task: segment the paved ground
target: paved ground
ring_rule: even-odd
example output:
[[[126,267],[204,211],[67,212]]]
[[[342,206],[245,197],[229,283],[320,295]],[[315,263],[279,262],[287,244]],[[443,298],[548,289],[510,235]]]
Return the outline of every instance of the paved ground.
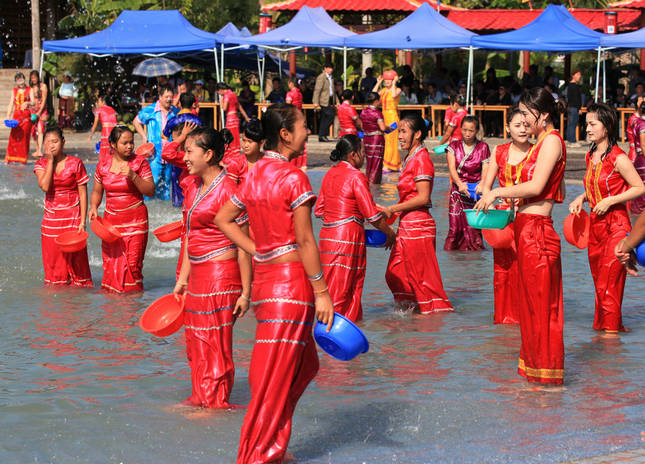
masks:
[[[94,146],[98,139],[96,133],[92,141],[88,140],[88,132],[77,133],[65,132],[66,144],[66,151],[71,154],[78,154],[87,164],[91,164],[97,160],[97,156],[94,151]],[[311,136],[308,145],[308,164],[310,169],[326,169],[331,165],[329,154],[335,145],[331,143],[322,143],[318,141],[316,136]],[[569,183],[581,182],[585,171],[584,155],[587,145],[580,148],[569,149],[567,155],[567,165],[565,177]],[[438,176],[447,176],[447,167],[445,156],[431,153]],[[9,131],[3,128],[0,132],[0,159],[5,157]],[[505,141],[498,138],[489,138],[484,140],[492,147]],[[438,144],[437,139],[425,142],[430,149]],[[142,143],[138,135],[135,139],[136,144]],[[621,144],[622,148],[626,150],[628,144]],[[32,143],[32,153],[34,150],[34,143]]]

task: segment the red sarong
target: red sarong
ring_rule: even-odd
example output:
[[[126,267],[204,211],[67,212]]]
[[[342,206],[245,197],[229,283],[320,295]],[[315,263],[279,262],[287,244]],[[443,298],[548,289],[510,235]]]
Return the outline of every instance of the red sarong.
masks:
[[[623,295],[626,277],[626,271],[624,267],[615,257],[614,250],[618,242],[623,239],[631,230],[630,220],[625,207],[621,205],[617,208],[612,208],[605,215],[600,216],[592,212],[588,251],[589,263],[595,287],[595,315],[593,327],[596,330],[605,330],[611,332],[615,332],[623,330],[621,311]]]
[[[281,463],[286,452],[291,432],[292,416],[298,400],[318,371],[319,361],[311,332],[314,315],[313,293],[302,264],[298,262],[264,264],[256,262],[252,293],[252,299],[257,321],[256,339],[252,354],[249,378],[252,396],[242,429],[237,464]]]
[[[11,128],[5,160],[8,163],[15,162],[24,164],[28,161],[31,127],[32,125],[30,117],[30,112],[27,110],[15,110],[11,118],[18,120],[19,122],[18,126]]]
[[[388,285],[392,292],[396,302],[405,304],[410,303],[417,304],[422,314],[440,311],[450,311],[454,310],[444,290],[435,251],[436,239],[436,223],[429,213],[414,211],[401,216],[396,242],[392,250],[388,264],[385,277]]]
[[[353,221],[338,226],[321,228],[319,236],[319,246],[321,262],[331,298],[334,304],[334,311],[346,317],[354,322],[362,320],[362,309],[361,300],[366,269],[365,230],[363,226]]]
[[[191,267],[185,304],[184,321],[187,355],[191,371],[192,387],[192,394],[185,402],[195,406],[211,408],[230,408],[229,398],[234,382],[234,372],[232,337],[234,320],[233,311],[235,304],[241,293],[241,280],[238,264],[236,258],[219,261],[210,260],[199,263],[191,263]]]
[[[519,306],[521,345],[518,373],[531,382],[562,384],[564,373],[563,313],[562,276],[560,250],[560,238],[554,230],[552,218],[533,214],[517,213],[515,221],[515,226],[519,273],[521,277],[520,284],[524,297],[517,299]]]
[[[143,279],[142,268],[148,237],[148,213],[145,204],[141,203],[139,206],[125,210],[115,211],[106,208],[104,218],[122,234],[122,238],[110,243],[102,241],[103,271],[102,288],[119,293],[137,291],[143,291]]]
[[[91,287],[92,283],[87,251],[87,247],[75,253],[63,253],[55,242],[55,238],[62,233],[70,231],[77,231],[80,223],[80,208],[78,204],[70,207],[63,207],[52,209],[46,207],[41,225],[42,254],[45,277],[44,283],[48,285],[72,285],[82,287]]]
[[[493,248],[494,266],[494,324],[519,324],[519,307],[517,302],[519,287],[519,280],[517,260],[517,254],[515,242],[514,241],[511,248]],[[514,224],[509,225],[514,231]]]

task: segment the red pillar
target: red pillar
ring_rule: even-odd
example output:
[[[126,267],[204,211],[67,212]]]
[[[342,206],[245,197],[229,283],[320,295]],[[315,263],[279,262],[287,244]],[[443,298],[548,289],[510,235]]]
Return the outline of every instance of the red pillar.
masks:
[[[296,75],[296,58],[295,51],[290,51],[289,54],[289,73],[290,77],[292,77]]]
[[[411,69],[413,65],[413,56],[411,51],[407,51],[406,54],[405,59],[406,65],[410,66]]]
[[[528,73],[529,72],[530,62],[530,51],[523,51],[523,71],[524,73]]]

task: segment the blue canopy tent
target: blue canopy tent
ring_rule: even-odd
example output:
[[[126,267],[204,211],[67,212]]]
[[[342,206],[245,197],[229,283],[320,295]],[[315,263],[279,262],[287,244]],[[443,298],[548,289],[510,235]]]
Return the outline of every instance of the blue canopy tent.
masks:
[[[242,37],[232,38],[234,43],[241,45],[253,45],[282,52],[291,51],[305,47],[331,48],[342,49],[344,53],[344,77],[346,86],[346,50],[345,39],[357,34],[337,24],[322,7],[312,8],[303,6],[293,18],[286,24],[270,31],[250,37]]]
[[[348,37],[345,41],[346,46],[352,48],[387,49],[434,49],[465,48],[469,49],[469,57],[467,81],[467,101],[469,101],[472,78],[473,54],[472,39],[478,35],[461,27],[447,19],[429,5],[424,2],[412,13],[398,23],[384,30]]]
[[[483,36],[477,36],[472,39],[472,46],[485,49],[538,51],[555,52],[569,52],[597,50],[598,56],[596,74],[596,101],[598,97],[598,84],[600,75],[601,47],[601,39],[606,35],[593,30],[581,23],[562,5],[548,5],[546,9],[535,19],[523,27],[513,31]]]

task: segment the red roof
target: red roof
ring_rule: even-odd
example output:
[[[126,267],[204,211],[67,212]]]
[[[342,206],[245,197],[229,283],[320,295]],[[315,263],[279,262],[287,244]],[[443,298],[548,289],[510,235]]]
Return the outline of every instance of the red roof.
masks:
[[[264,4],[261,9],[266,12],[275,11],[298,11],[302,6],[306,6],[314,8],[321,6],[328,12],[351,11],[363,12],[372,11],[389,11],[412,12],[416,10],[421,3],[426,2],[436,9],[438,4],[433,0],[285,0],[277,2]],[[465,10],[467,9],[455,7],[441,3],[440,10]]]
[[[447,12],[447,18],[464,28],[474,31],[492,31],[497,32],[518,29],[535,19],[544,10],[540,9],[529,10],[525,9],[478,9],[474,10],[452,10]],[[583,24],[595,30],[603,31],[605,22],[604,11],[616,11],[618,31],[623,32],[639,29],[641,10],[631,9],[601,10],[594,9],[571,9],[571,13]]]
[[[614,2],[609,4],[608,6],[612,8],[644,8],[645,10],[645,1],[643,0],[622,0],[620,1]]]

